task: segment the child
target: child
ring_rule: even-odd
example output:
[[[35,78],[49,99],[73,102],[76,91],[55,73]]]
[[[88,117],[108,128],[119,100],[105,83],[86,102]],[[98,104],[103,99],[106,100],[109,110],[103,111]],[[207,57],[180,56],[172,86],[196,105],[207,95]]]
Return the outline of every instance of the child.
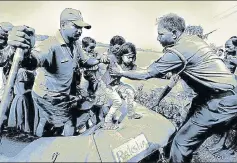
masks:
[[[83,74],[84,72],[84,78],[88,81],[88,85],[87,89],[89,94],[91,94],[95,96],[94,103],[94,105],[102,107],[105,106],[111,107],[110,108],[105,118],[105,122],[103,126],[105,130],[114,130],[118,128],[118,125],[113,123],[112,119],[116,111],[116,110],[120,109],[122,105],[122,101],[120,97],[116,92],[111,89],[107,88],[106,84],[101,80],[102,74],[100,64],[99,66],[95,66],[90,68],[85,68]],[[88,37],[83,39],[82,44],[83,49],[87,52],[88,56],[93,57],[101,57],[97,52],[96,56],[91,49],[92,45],[96,43],[95,42],[92,38],[88,38]]]
[[[121,78],[119,77],[110,84],[116,91],[117,91],[121,98],[125,100],[127,105],[128,114],[128,118],[131,119],[140,119],[142,116],[139,114],[135,113],[134,108],[134,104],[135,92],[133,88],[130,85],[122,83],[120,80]],[[137,65],[135,64],[136,58],[136,48],[134,44],[127,42],[122,45],[117,53],[118,64],[125,70],[127,71],[129,70],[133,70],[137,69]]]
[[[125,39],[121,36],[119,36],[117,35],[113,37],[110,41],[110,45],[108,50],[104,55],[108,56],[110,62],[108,66],[107,65],[107,69],[103,76],[103,80],[106,84],[108,86],[112,85],[110,84],[117,80],[117,77],[115,76],[111,76],[109,70],[109,68],[113,67],[114,65],[115,67],[115,63],[118,63],[118,58],[117,54],[121,45],[123,45],[125,43]]]
[[[97,57],[98,53],[94,50],[96,46],[96,42],[93,38],[89,37],[84,37],[82,40],[82,46],[83,50],[87,52],[90,56],[95,57]]]
[[[96,58],[98,58],[102,56],[98,54],[99,53],[95,51],[96,44],[97,44],[95,40],[93,38],[89,37],[84,37],[82,40],[82,47],[84,51],[88,54],[88,56]],[[107,64],[101,63],[98,64],[100,73],[102,76],[105,72],[107,66],[105,65]]]

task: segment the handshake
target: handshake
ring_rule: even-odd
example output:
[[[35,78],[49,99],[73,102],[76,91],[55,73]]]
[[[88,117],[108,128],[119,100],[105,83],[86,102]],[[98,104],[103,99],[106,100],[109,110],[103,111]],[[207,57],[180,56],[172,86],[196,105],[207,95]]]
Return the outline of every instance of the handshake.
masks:
[[[35,44],[35,30],[33,28],[26,26],[15,26],[8,34],[8,45],[10,45],[16,48],[22,48],[20,49],[27,50],[33,48]]]

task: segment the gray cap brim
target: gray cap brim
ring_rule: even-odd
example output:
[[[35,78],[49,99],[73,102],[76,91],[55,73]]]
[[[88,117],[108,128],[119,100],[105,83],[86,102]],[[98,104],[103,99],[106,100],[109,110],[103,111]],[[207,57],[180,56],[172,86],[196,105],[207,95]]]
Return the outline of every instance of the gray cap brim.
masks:
[[[74,23],[78,26],[83,27],[87,29],[91,29],[91,25],[89,25],[89,24],[85,22],[80,20],[75,20],[77,21],[71,21]]]

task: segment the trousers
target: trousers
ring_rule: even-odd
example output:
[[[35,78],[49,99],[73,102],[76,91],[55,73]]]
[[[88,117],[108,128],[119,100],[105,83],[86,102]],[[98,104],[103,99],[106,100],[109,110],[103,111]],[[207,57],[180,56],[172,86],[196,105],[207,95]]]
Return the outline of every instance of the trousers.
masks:
[[[195,110],[189,117],[180,129],[176,134],[174,138],[171,146],[170,157],[170,162],[172,163],[191,162],[193,152],[197,150],[204,141],[215,132],[217,128],[221,128],[222,126],[226,126],[231,124],[230,122],[237,118],[237,105],[233,104],[232,106],[228,105],[228,101],[232,101],[237,99],[237,95],[235,95],[231,92],[221,94],[217,95],[213,95],[208,97],[204,95],[200,95],[195,98],[192,103],[191,110]],[[227,126],[222,128],[228,128]]]

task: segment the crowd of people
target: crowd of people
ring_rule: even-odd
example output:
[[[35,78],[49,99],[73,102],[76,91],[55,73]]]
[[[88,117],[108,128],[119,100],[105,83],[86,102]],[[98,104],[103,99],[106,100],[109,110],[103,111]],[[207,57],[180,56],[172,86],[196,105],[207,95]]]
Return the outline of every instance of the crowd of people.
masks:
[[[3,96],[4,91],[13,60],[14,54],[17,48],[29,47],[18,71],[13,90],[14,92],[9,110],[4,113],[8,117],[3,126],[10,128],[33,134],[39,137],[46,136],[54,136],[61,135],[68,136],[82,133],[87,129],[97,124],[98,121],[104,121],[103,128],[107,130],[113,130],[118,128],[119,119],[121,116],[120,108],[124,104],[128,111],[128,119],[140,119],[142,116],[134,111],[134,89],[130,86],[121,82],[119,77],[115,77],[111,76],[108,68],[117,63],[127,70],[131,70],[136,69],[135,61],[136,59],[136,48],[134,44],[128,42],[121,36],[115,36],[111,39],[109,48],[106,54],[99,54],[95,51],[96,41],[90,37],[84,37],[82,40],[82,48],[79,42],[83,27],[88,29],[92,27],[83,21],[80,11],[68,8],[61,13],[60,22],[60,29],[54,37],[35,38],[34,30],[26,26],[16,27],[9,23],[4,22],[1,26],[2,46],[1,56],[2,62],[1,71],[2,79],[1,96]],[[16,39],[28,35],[28,39],[35,40],[36,44],[32,43],[24,45]]]
[[[194,96],[186,118],[174,136],[170,151],[170,162],[190,162],[193,153],[206,139],[210,134],[215,133],[218,127],[223,126],[227,129],[231,127],[237,115],[235,88],[237,84],[235,73],[237,64],[236,52],[237,48],[237,36],[232,37],[225,43],[225,50],[214,51],[205,41],[206,37],[203,33],[203,29],[199,26],[186,26],[183,18],[175,14],[168,14],[158,19],[158,40],[164,48],[164,55],[145,69],[139,69],[135,63],[137,51],[134,44],[126,41],[122,36],[114,36],[110,41],[107,52],[100,54],[95,51],[96,41],[90,37],[84,37],[80,46],[79,39],[82,33],[82,28],[90,29],[91,25],[85,22],[80,11],[72,8],[67,8],[61,12],[60,21],[60,27],[55,36],[46,37],[42,40],[37,40],[34,29],[27,26],[15,26],[6,22],[0,23],[0,74],[1,78],[0,91],[0,101],[6,93],[6,89],[14,89],[10,105],[6,111],[2,109],[2,116],[8,117],[0,123],[1,128],[12,128],[33,134],[39,137],[46,136],[70,136],[80,134],[102,121],[101,127],[106,130],[114,130],[118,129],[123,117],[122,107],[126,107],[128,119],[139,119],[143,116],[137,113],[134,106],[135,91],[133,87],[121,81],[122,76],[134,80],[146,80],[152,78],[164,78],[164,76],[174,76],[178,74],[182,80],[186,92]],[[13,88],[9,88],[7,82],[11,76],[11,71],[17,49],[22,49],[24,54],[16,76]],[[173,83],[176,80],[171,77]]]

